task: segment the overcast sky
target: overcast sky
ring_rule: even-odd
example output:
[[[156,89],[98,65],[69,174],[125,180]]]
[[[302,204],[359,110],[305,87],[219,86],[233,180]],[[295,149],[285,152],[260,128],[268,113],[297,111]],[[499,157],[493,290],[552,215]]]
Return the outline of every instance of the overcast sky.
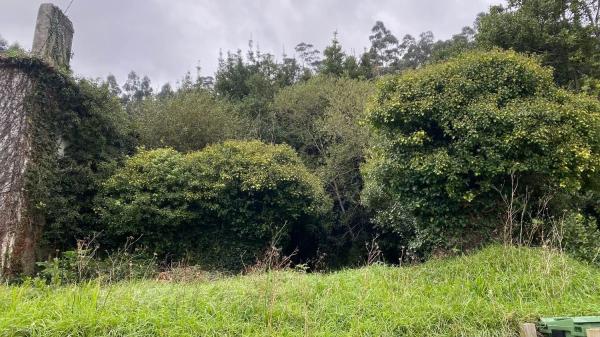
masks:
[[[94,78],[114,74],[122,85],[129,70],[150,76],[156,88],[166,82],[174,83],[188,71],[194,71],[199,61],[205,75],[212,75],[216,69],[219,50],[245,50],[249,39],[253,39],[263,52],[269,52],[280,58],[283,51],[294,56],[294,46],[300,42],[313,43],[320,51],[327,45],[335,30],[346,52],[359,54],[369,44],[368,37],[370,29],[377,20],[381,20],[399,38],[406,34],[416,35],[430,29],[438,39],[445,39],[460,31],[463,26],[472,24],[477,14],[503,0],[74,0],[67,14],[75,25],[72,67],[76,74]],[[66,10],[71,0],[0,0],[0,35],[10,42],[17,42],[27,49],[31,46],[38,5],[43,2],[51,2]]]

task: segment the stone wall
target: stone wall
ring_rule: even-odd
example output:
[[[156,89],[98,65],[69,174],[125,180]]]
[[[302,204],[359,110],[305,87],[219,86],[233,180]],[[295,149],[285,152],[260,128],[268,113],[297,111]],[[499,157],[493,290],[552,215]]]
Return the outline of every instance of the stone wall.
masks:
[[[34,228],[31,217],[27,213],[27,202],[25,192],[25,175],[31,151],[30,125],[26,108],[26,99],[33,89],[33,80],[27,73],[16,67],[4,65],[0,62],[0,276],[20,272],[31,273],[35,259],[33,246],[35,237]]]
[[[21,56],[33,62],[12,62],[8,57],[0,55],[0,279],[21,273],[30,274],[34,271],[37,245],[44,223],[44,214],[38,214],[28,200],[27,170],[36,160],[33,156],[32,150],[34,125],[33,112],[44,109],[33,105],[31,98],[35,93],[37,79],[30,68],[35,64],[44,66],[46,72],[53,72],[55,67],[68,68],[71,55],[71,47],[73,32],[71,21],[53,4],[42,4],[39,10],[31,56]]]

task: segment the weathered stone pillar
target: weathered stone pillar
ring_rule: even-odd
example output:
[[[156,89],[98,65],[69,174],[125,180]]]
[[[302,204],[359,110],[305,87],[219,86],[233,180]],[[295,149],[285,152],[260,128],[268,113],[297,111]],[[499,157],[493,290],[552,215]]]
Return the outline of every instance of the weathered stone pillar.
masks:
[[[37,245],[44,220],[44,215],[39,213],[29,204],[26,178],[28,167],[37,161],[32,152],[34,121],[32,117],[33,110],[41,107],[32,106],[30,98],[36,89],[37,79],[34,71],[27,67],[41,62],[20,62],[26,60],[10,59],[0,54],[0,279],[19,273],[30,274],[34,271]],[[56,67],[68,67],[70,58],[73,29],[71,22],[58,8],[50,4],[43,4],[40,8],[36,28],[32,53],[47,64]],[[46,66],[46,71],[54,71],[52,67]]]
[[[46,61],[53,66],[64,67],[68,67],[70,61],[72,41],[74,32],[72,24],[70,20],[58,7],[51,4],[42,4],[39,8],[34,37],[32,49],[32,54]]]

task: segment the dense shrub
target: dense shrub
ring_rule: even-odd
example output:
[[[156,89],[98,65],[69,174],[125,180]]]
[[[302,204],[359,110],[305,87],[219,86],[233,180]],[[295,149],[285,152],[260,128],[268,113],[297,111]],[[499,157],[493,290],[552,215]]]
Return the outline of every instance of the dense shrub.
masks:
[[[597,100],[585,96],[570,94],[553,85],[552,70],[541,66],[533,59],[510,52],[493,51],[470,53],[445,63],[431,66],[382,81],[369,113],[369,120],[377,134],[378,141],[364,170],[365,181],[364,201],[378,210],[377,223],[385,230],[399,234],[405,238],[401,243],[415,249],[437,246],[461,246],[478,242],[494,235],[499,222],[505,221],[506,206],[523,210],[522,224],[540,215],[549,218],[560,215],[564,210],[582,208],[583,196],[597,193],[600,164],[600,105]]]
[[[319,176],[326,190],[334,201],[334,219],[328,252],[331,257],[337,256],[339,262],[349,263],[363,258],[364,241],[371,239],[370,213],[360,202],[360,192],[362,188],[362,179],[359,168],[364,159],[364,153],[368,146],[369,136],[369,128],[360,123],[364,116],[365,107],[369,96],[373,94],[374,86],[371,82],[321,76],[316,76],[305,82],[295,84],[278,92],[273,101],[273,118],[275,141],[288,144],[298,151],[307,166]]]
[[[315,253],[319,239],[323,230],[321,220],[331,206],[317,178],[308,172],[294,151],[286,145],[267,145],[258,141],[245,142],[228,141],[222,144],[210,146],[201,151],[184,155],[170,149],[160,149],[152,151],[142,151],[128,160],[124,167],[104,183],[103,197],[99,199],[98,210],[109,231],[121,237],[142,236],[140,242],[163,256],[171,253],[176,257],[186,256],[206,265],[236,269],[252,262],[273,240],[288,253],[299,248],[299,257],[306,258]]]
[[[234,109],[233,105],[223,100],[215,98],[212,93],[204,89],[195,89],[191,90],[180,90],[172,96],[142,101],[133,114],[134,125],[139,137],[140,145],[149,148],[171,147],[179,151],[194,151],[199,150],[209,144],[221,142],[227,139],[238,138],[243,134],[244,121]]]
[[[561,223],[559,235],[561,248],[574,257],[581,260],[596,264],[600,264],[600,231],[597,224],[596,219],[584,215],[580,213],[570,213],[566,215]]]

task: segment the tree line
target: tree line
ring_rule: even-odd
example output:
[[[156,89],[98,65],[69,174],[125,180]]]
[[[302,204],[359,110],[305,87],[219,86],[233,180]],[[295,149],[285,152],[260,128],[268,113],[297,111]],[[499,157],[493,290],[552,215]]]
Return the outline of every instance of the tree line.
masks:
[[[321,52],[307,42],[296,45],[296,56],[277,58],[254,47],[251,41],[245,54],[240,50],[221,55],[215,77],[187,74],[174,87],[167,83],[154,93],[150,78],[131,72],[122,87],[113,75],[102,81],[81,81],[105,103],[96,111],[98,123],[89,123],[89,133],[110,136],[110,142],[97,142],[102,160],[86,158],[83,144],[78,150],[77,164],[62,165],[65,174],[53,192],[57,196],[48,207],[47,246],[69,250],[75,240],[102,233],[99,240],[106,248],[117,247],[126,237],[140,237],[139,243],[166,258],[192,257],[208,265],[234,269],[251,262],[269,245],[277,245],[303,262],[325,259],[330,267],[359,264],[375,237],[387,261],[424,258],[436,252],[463,250],[497,239],[522,239],[526,228],[530,244],[544,244],[544,232],[559,222],[567,227],[564,235],[582,258],[597,250],[598,189],[599,137],[598,112],[600,40],[598,22],[600,0],[510,0],[504,5],[493,6],[448,40],[436,40],[431,32],[398,38],[381,22],[376,22],[369,35],[370,45],[358,56],[346,54],[335,32],[329,45]]]

